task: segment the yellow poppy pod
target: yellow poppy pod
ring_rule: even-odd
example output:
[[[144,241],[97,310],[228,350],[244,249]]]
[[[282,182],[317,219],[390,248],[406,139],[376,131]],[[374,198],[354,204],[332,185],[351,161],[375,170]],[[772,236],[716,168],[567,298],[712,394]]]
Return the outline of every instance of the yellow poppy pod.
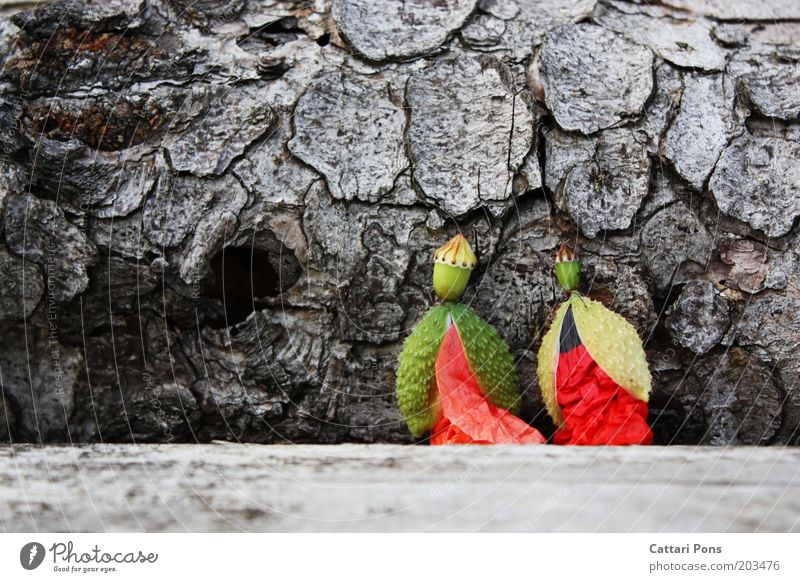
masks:
[[[434,261],[433,286],[438,297],[445,301],[455,301],[459,299],[466,289],[472,271],[477,264],[477,259],[465,237],[459,233],[434,253]]]

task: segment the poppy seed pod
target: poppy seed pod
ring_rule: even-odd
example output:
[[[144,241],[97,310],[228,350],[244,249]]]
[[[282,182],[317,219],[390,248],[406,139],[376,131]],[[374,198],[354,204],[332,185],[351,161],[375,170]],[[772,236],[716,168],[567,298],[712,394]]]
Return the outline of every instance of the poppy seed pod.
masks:
[[[433,286],[438,297],[445,301],[456,301],[463,295],[472,272],[477,263],[477,259],[465,237],[459,233],[434,253],[434,261]]]
[[[557,280],[565,291],[571,292],[577,289],[580,283],[580,263],[577,259],[573,250],[565,244],[563,244],[556,255],[555,268]]]

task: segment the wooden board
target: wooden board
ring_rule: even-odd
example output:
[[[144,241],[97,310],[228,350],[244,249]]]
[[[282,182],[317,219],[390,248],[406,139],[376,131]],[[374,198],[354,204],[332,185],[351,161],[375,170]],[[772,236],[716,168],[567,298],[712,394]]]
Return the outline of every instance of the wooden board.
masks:
[[[6,531],[472,531],[800,531],[800,449],[652,447],[644,448],[481,447],[437,447],[380,445],[278,446],[219,444],[195,445],[119,445],[67,446],[18,445],[0,450],[0,528]]]

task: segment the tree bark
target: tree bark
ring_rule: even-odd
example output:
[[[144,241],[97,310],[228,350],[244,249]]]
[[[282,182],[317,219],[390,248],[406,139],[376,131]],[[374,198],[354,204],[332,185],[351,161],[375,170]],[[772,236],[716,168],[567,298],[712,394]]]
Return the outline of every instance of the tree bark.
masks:
[[[457,231],[465,232],[480,259],[465,299],[509,341],[521,372],[525,419],[550,434],[535,375],[535,354],[553,308],[561,299],[552,275],[552,256],[561,241],[575,243],[584,266],[583,292],[603,300],[634,323],[643,338],[654,378],[650,420],[659,444],[798,444],[800,423],[800,95],[800,6],[787,0],[620,2],[612,0],[457,0],[395,3],[388,0],[214,0],[64,0],[0,20],[0,148],[0,334],[0,440],[63,442],[92,441],[413,442],[395,406],[393,373],[404,336],[433,303],[431,252]]]

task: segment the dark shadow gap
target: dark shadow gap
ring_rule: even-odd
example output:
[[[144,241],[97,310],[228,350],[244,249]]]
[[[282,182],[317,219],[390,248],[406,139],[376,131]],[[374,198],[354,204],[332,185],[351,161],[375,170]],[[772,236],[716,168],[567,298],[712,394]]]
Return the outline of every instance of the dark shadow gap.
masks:
[[[256,308],[257,299],[280,295],[280,278],[273,266],[268,252],[253,247],[231,247],[221,250],[211,261],[211,276],[204,292],[207,297],[220,300],[223,304],[225,317],[208,323],[220,327],[235,325],[245,320]]]

